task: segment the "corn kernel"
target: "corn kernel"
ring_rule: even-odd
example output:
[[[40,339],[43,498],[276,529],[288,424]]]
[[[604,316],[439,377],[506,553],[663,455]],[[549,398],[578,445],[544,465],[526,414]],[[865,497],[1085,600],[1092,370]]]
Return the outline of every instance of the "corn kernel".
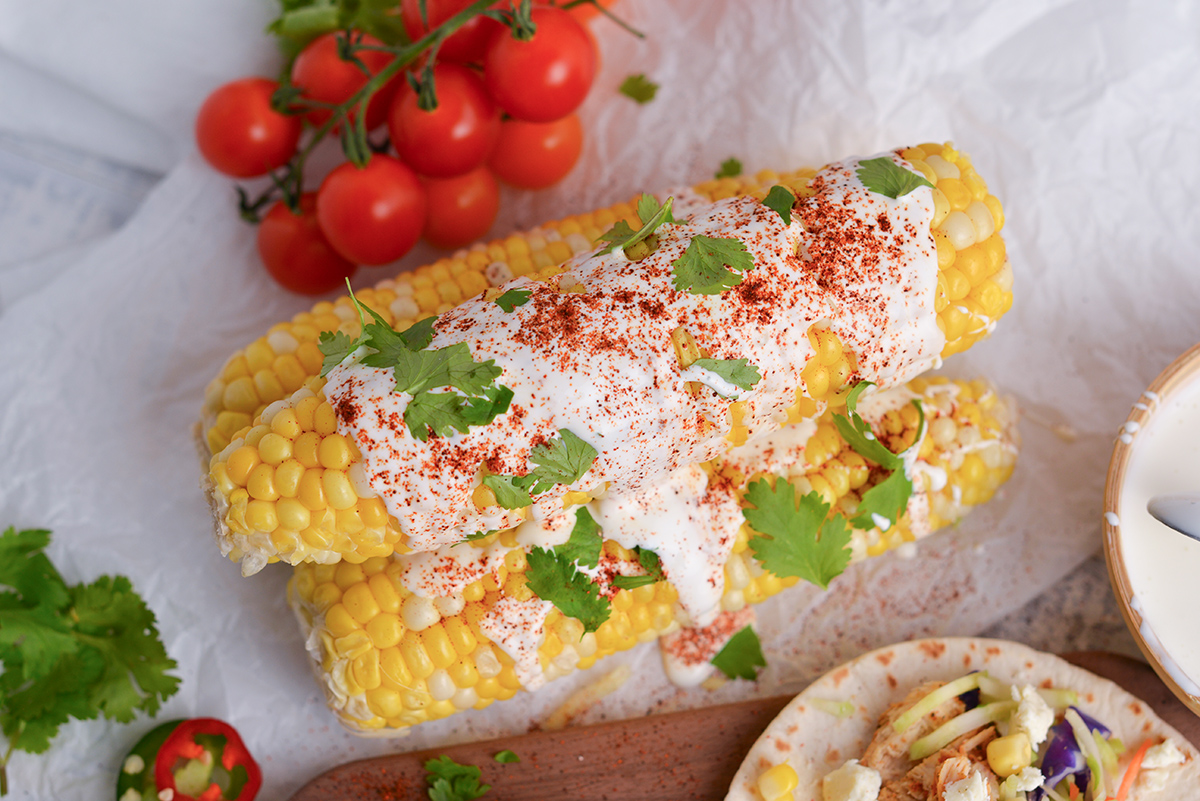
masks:
[[[759,776],[756,786],[764,801],[777,801],[788,796],[798,787],[799,777],[795,770],[785,762],[772,767]]]
[[[996,738],[988,743],[986,750],[988,763],[997,776],[1005,778],[1031,765],[1032,761],[1032,749],[1028,735],[1023,732],[1019,732]]]

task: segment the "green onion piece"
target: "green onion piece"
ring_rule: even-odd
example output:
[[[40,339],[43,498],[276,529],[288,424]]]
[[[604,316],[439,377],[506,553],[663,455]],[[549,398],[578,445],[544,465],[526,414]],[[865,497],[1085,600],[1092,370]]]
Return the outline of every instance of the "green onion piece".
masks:
[[[902,733],[924,716],[945,702],[959,695],[978,688],[981,671],[967,675],[943,685],[929,693],[896,719],[893,725],[894,730],[898,733]]]
[[[854,713],[855,705],[850,700],[836,701],[829,699],[818,698],[811,701],[811,705],[815,708],[841,719],[848,718]]]
[[[937,752],[958,738],[988,724],[997,722],[1011,716],[1018,706],[1016,701],[1005,701],[978,706],[948,721],[928,735],[915,741],[910,748],[910,758],[914,761],[919,761]]]
[[[1084,755],[1092,775],[1092,780],[1089,785],[1093,798],[1101,799],[1106,796],[1108,789],[1102,757],[1090,730],[1076,711],[1068,708],[1064,716],[1071,727],[1076,743]]]

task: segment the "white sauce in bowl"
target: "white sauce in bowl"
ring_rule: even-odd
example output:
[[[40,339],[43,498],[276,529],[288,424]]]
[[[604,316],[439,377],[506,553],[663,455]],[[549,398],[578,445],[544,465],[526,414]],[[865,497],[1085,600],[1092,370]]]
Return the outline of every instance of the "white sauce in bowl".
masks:
[[[1123,566],[1131,589],[1130,607],[1142,622],[1136,634],[1175,683],[1186,693],[1200,697],[1200,617],[1195,609],[1200,602],[1200,544],[1158,522],[1146,511],[1147,501],[1159,494],[1200,491],[1200,375],[1162,399],[1150,392],[1143,397],[1150,401],[1150,413],[1142,427],[1123,426],[1118,439],[1133,446],[1119,496],[1119,515],[1106,511],[1106,522],[1118,530],[1117,554]]]

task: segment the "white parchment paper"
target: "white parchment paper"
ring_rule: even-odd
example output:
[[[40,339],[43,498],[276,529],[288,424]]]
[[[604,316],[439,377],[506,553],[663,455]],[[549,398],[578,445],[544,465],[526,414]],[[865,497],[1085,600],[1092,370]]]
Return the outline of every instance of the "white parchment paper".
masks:
[[[251,229],[236,220],[230,183],[202,165],[190,141],[191,114],[215,84],[274,65],[272,46],[259,32],[273,10],[269,0],[0,1],[0,76],[0,131],[43,137],[166,176],[126,226],[101,243],[0,271],[0,525],[53,528],[52,556],[71,582],[111,573],[128,574],[153,609],[184,684],[163,715],[215,715],[236,724],[265,769],[264,799],[286,798],[319,771],[353,758],[523,731],[571,692],[622,661],[636,665],[637,679],[580,718],[584,723],[796,690],[826,667],[877,645],[915,635],[975,633],[1051,585],[1099,547],[1101,488],[1115,430],[1138,393],[1173,356],[1200,339],[1200,223],[1200,20],[1193,4],[1161,2],[904,2],[621,0],[616,9],[648,36],[639,41],[601,19],[593,24],[604,62],[583,113],[587,137],[582,163],[559,188],[507,198],[493,234],[628,198],[636,192],[703,181],[730,155],[750,169],[795,167],[927,140],[954,140],[1006,205],[1008,250],[1015,274],[1016,305],[990,340],[947,362],[947,373],[989,376],[1017,396],[1025,410],[1023,456],[1002,497],[955,529],[924,542],[914,558],[883,557],[852,568],[825,593],[798,587],[759,608],[770,667],[757,683],[735,682],[716,692],[675,690],[665,682],[654,647],[644,646],[549,686],[535,697],[419,727],[404,741],[360,740],[342,731],[326,710],[283,596],[286,567],[243,579],[213,544],[191,436],[205,385],[233,350],[312,302],[280,292],[258,266]],[[123,753],[151,724],[71,723],[42,756],[15,755],[10,768],[11,798],[94,799],[110,794]],[[654,102],[640,107],[615,92],[627,74],[643,72],[662,86]],[[387,272],[366,269],[356,282],[373,283]],[[435,255],[424,249],[403,261],[411,267]]]

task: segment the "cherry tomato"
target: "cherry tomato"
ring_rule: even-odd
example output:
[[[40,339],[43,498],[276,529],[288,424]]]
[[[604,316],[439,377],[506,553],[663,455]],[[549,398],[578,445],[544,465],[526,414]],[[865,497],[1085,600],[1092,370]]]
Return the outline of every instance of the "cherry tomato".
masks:
[[[500,23],[487,17],[477,16],[468,21],[443,43],[438,54],[439,60],[467,63],[477,63],[481,61],[488,43],[493,35],[504,27]],[[415,41],[471,4],[475,0],[426,0],[427,26],[422,24],[418,0],[401,0],[401,14],[405,29],[411,40]],[[497,3],[494,7],[503,7],[504,3]]]
[[[575,166],[582,149],[582,126],[577,115],[572,114],[550,123],[536,123],[510,119],[502,121],[499,135],[489,163],[498,178],[506,183],[519,188],[538,189],[547,187],[561,180]]]
[[[494,222],[499,206],[499,185],[488,167],[480,167],[464,175],[443,179],[427,179],[423,181],[428,196],[429,212],[423,234],[425,240],[438,247],[452,249],[464,246],[482,237]]]
[[[585,3],[580,5],[572,7],[569,11],[581,22],[586,22],[601,13],[592,3]],[[616,0],[598,0],[600,6],[606,9],[613,4]]]
[[[234,177],[245,178],[260,176],[287,163],[295,152],[302,128],[300,117],[281,114],[271,108],[271,97],[278,86],[273,80],[252,77],[231,82],[216,89],[202,104],[195,123],[195,135],[200,152],[210,165],[220,172]]]
[[[396,98],[388,118],[388,129],[391,141],[398,155],[419,174],[431,177],[444,178],[464,174],[483,164],[493,148],[500,124],[500,112],[477,74],[465,66],[449,63],[435,65],[433,72],[438,104],[432,111],[423,111],[418,106],[418,96],[411,86],[404,86]]]
[[[307,45],[294,61],[291,72],[291,81],[294,86],[303,89],[306,98],[336,105],[342,104],[363,87],[369,78],[353,61],[343,60],[339,57],[337,40],[339,33],[331,32],[317,38]],[[367,109],[367,128],[372,129],[383,123],[392,98],[400,82],[394,78],[372,96]],[[362,48],[355,54],[374,76],[393,59],[390,53]],[[332,113],[326,109],[312,109],[304,116],[315,127],[325,124]],[[361,37],[361,44],[377,46],[383,44],[377,39],[364,33]]]
[[[344,257],[359,264],[380,265],[396,260],[408,252],[418,239],[426,221],[427,204],[424,190],[414,172],[399,159],[376,153],[362,169],[348,162],[330,171],[317,192],[317,216],[322,230],[332,246]]]
[[[484,80],[489,91],[503,110],[514,118],[534,122],[550,122],[573,112],[584,99],[592,83],[596,65],[596,51],[589,33],[570,13],[554,7],[536,7],[531,14],[537,29],[530,41],[521,41],[504,31],[491,40],[484,59]]]
[[[319,226],[316,215],[316,193],[302,194],[299,205],[300,214],[293,213],[282,200],[274,204],[259,224],[257,243],[259,254],[269,273],[284,287],[294,292],[307,295],[319,295],[344,285],[346,279],[355,273],[357,265],[338,254],[327,241]]]

